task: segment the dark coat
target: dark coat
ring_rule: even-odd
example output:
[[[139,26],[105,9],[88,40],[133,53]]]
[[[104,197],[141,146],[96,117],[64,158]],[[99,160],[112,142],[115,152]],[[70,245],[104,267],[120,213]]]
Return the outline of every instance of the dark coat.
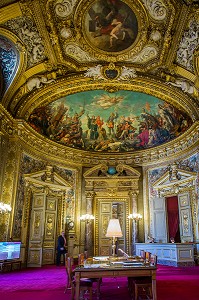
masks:
[[[57,251],[60,252],[58,251],[65,253],[66,252],[65,247],[65,240],[61,234],[58,238],[58,239]]]

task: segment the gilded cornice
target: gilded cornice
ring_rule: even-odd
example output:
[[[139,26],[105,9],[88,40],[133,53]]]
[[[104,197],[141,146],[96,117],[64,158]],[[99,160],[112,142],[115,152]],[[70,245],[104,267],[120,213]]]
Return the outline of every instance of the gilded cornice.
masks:
[[[2,105],[0,102],[0,134],[4,134],[9,135],[13,134],[14,119],[12,117],[8,112]]]
[[[0,9],[0,23],[3,23],[10,19],[15,18],[22,15],[22,11],[19,3],[15,3],[4,7]]]
[[[189,114],[193,121],[197,120],[199,117],[198,103],[194,101],[195,100],[184,93],[178,88],[169,86],[170,85],[164,84],[160,79],[159,81],[148,77],[137,77],[134,79],[129,79],[128,81],[106,80],[95,80],[88,78],[82,76],[74,76],[58,80],[55,83],[46,85],[40,88],[35,90],[19,102],[19,97],[20,93],[13,98],[12,105],[12,114],[19,118],[24,118],[27,120],[33,110],[37,107],[46,105],[62,97],[79,92],[93,90],[98,90],[103,89],[109,92],[117,90],[125,90],[141,92],[151,95],[170,103],[177,108]]]
[[[41,157],[49,161],[49,156],[51,161],[58,162],[62,164],[67,162],[71,165],[82,166],[88,166],[90,167],[99,164],[104,163],[108,165],[110,164],[110,154],[111,156],[111,163],[114,165],[121,163],[128,165],[139,166],[144,166],[158,163],[167,162],[171,160],[179,158],[179,156],[184,155],[189,151],[193,150],[199,145],[199,121],[196,121],[186,133],[170,142],[154,148],[135,152],[122,154],[116,153],[117,154],[99,153],[92,153],[85,151],[78,150],[61,145],[49,140],[37,133],[24,121],[17,120],[16,123],[16,133],[25,150],[28,151],[34,152],[37,157]]]

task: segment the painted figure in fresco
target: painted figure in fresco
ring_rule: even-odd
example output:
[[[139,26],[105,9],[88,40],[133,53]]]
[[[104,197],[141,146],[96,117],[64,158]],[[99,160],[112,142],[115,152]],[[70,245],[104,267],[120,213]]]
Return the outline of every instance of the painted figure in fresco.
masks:
[[[181,134],[188,129],[192,121],[186,114],[181,112],[168,103],[156,99],[152,104],[147,103],[144,99],[140,101],[139,109],[135,106],[136,100],[133,104],[131,93],[125,93],[106,94],[102,90],[99,94],[95,93],[88,97],[88,102],[84,104],[82,110],[82,101],[78,96],[73,98],[71,102],[67,100],[70,96],[64,99],[57,100],[46,106],[37,108],[33,111],[28,120],[30,125],[39,133],[49,138],[54,141],[70,147],[92,151],[105,151],[109,152],[130,151],[144,149],[159,145],[173,139]],[[109,105],[103,105],[108,98]],[[115,99],[120,99],[116,103]],[[91,116],[88,115],[92,112]]]
[[[112,112],[109,117],[107,121],[108,133],[108,135],[113,137],[115,134],[114,128],[115,124],[114,122],[118,117],[118,113],[114,113]]]
[[[88,120],[88,126],[90,134],[89,133],[89,138],[92,140],[96,140],[98,137],[98,126],[96,122],[96,119],[94,115],[90,118],[88,114],[87,116]]]
[[[175,118],[171,112],[170,112],[168,107],[164,107],[160,104],[158,104],[159,110],[158,109],[159,114],[163,121],[163,123],[166,129],[171,130],[171,129],[176,123],[176,122]]]

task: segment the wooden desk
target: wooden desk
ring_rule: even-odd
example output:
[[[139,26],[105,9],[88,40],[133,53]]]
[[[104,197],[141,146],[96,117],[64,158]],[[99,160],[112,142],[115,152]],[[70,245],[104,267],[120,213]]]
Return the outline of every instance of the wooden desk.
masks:
[[[157,300],[156,289],[156,267],[150,266],[121,267],[113,266],[115,267],[109,266],[111,267],[106,267],[92,268],[94,267],[87,268],[81,267],[83,268],[77,268],[73,271],[75,272],[76,284],[75,299],[77,300],[79,299],[80,287],[80,278],[97,278],[118,277],[142,277],[144,276],[151,277],[152,282],[152,286],[153,300]]]

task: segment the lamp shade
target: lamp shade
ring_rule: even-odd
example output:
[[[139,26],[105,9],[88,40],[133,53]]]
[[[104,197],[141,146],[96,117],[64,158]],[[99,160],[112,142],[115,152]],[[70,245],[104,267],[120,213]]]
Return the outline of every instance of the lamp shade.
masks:
[[[123,235],[122,233],[120,224],[118,219],[110,219],[109,222],[107,230],[106,237],[122,237]]]

